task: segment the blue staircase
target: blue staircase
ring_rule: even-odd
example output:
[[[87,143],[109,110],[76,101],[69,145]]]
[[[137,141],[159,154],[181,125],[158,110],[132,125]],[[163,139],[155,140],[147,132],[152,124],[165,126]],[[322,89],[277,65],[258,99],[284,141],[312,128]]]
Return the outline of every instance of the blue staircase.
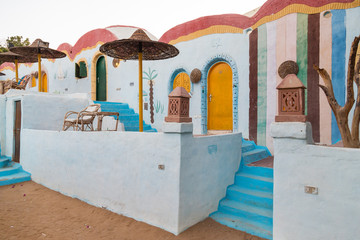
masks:
[[[218,210],[210,215],[214,220],[229,227],[246,232],[259,237],[267,239],[272,239],[273,218],[273,169],[268,167],[253,166],[253,163],[271,156],[270,152],[265,147],[257,146],[254,142],[243,140],[242,145],[242,160],[238,171],[235,176],[234,184],[227,188],[226,196],[219,203]]]
[[[23,170],[21,165],[18,163],[13,162],[10,157],[2,156],[0,151],[0,186],[8,185],[17,183],[21,182],[30,181],[31,179],[31,174]]]
[[[99,104],[101,104],[101,111],[112,112],[118,112],[119,114],[119,121],[124,124],[125,131],[139,131],[139,114],[135,113],[134,109],[130,108],[128,104],[124,103],[112,102],[94,101],[94,103]],[[146,132],[156,132],[158,131],[150,126],[152,125],[146,124],[143,120],[143,131]]]

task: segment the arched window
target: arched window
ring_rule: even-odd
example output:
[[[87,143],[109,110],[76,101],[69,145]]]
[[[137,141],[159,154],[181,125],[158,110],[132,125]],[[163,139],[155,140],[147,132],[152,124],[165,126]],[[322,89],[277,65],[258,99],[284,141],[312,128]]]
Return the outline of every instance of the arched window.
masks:
[[[173,82],[173,89],[180,86],[186,89],[186,91],[190,93],[191,89],[191,84],[189,75],[185,72],[179,72],[181,73],[177,74]]]
[[[87,77],[87,64],[85,60],[81,59],[80,59],[78,63],[75,63],[75,77],[78,78],[83,78]]]

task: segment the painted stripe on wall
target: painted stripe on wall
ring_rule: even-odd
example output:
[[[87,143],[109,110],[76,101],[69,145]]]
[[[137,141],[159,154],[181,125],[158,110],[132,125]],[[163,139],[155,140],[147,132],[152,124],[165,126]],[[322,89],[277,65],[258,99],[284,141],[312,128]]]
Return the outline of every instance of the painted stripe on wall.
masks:
[[[332,13],[332,61],[332,80],[335,97],[339,104],[343,106],[345,102],[345,83],[344,79],[345,73],[345,65],[346,43],[345,15],[345,10],[333,10]],[[332,112],[332,121],[331,125],[332,133],[332,143],[335,143],[342,139],[341,137],[334,114]]]
[[[271,22],[266,24],[267,34],[267,104],[267,112],[266,135],[266,145],[271,152],[273,152],[273,139],[270,134],[270,128],[271,123],[275,121],[275,116],[277,112],[277,92],[276,88],[277,84],[277,77],[276,52],[276,26],[277,26],[275,22]]]
[[[249,51],[249,87],[250,91],[249,96],[249,139],[257,143],[257,104],[258,84],[258,80],[257,76],[258,68],[258,63],[257,59],[258,53],[258,29],[251,32],[249,42],[250,42]]]
[[[267,65],[267,32],[266,25],[261,25],[258,29],[258,110],[258,115],[257,138],[257,144],[262,146],[266,146],[266,122],[267,118],[266,117],[267,109],[266,111],[267,105]]]
[[[286,26],[285,37],[286,42],[285,44],[285,48],[286,60],[289,60],[296,61],[297,51],[297,15],[295,12],[284,17],[285,19]]]
[[[284,61],[288,60],[286,58],[286,34],[284,30],[285,28],[286,30],[286,18],[284,17],[276,21],[276,61],[277,67],[276,65],[276,70],[277,72],[279,67]],[[282,80],[282,79],[277,73],[277,86]],[[275,104],[276,106],[277,109],[277,104]],[[278,113],[278,110],[275,112]]]
[[[330,37],[332,34],[331,18],[327,18],[323,17],[323,12],[320,15],[320,40],[319,66],[327,70],[331,77],[331,68],[332,60],[331,56],[332,52],[332,38]],[[326,97],[322,90],[319,87],[320,109],[320,142],[326,144],[331,144],[331,109],[329,105]],[[325,84],[321,78],[319,80],[320,84]]]
[[[346,69],[346,76],[347,74],[347,69],[350,52],[350,49],[353,41],[356,36],[359,36],[360,32],[360,25],[358,21],[354,21],[354,19],[360,19],[360,7],[357,8],[344,10],[346,11],[345,21],[346,27],[346,55],[345,59],[346,61],[345,65]],[[353,108],[349,114],[349,126],[351,126],[353,118],[355,105],[354,103]],[[354,96],[357,96],[357,89],[358,88],[354,87]]]
[[[301,81],[306,88],[307,86],[307,70],[308,60],[307,56],[308,42],[307,36],[308,26],[308,16],[309,15],[301,13],[297,14],[297,51],[296,49],[297,55],[297,63],[299,67],[299,72],[297,76]],[[307,116],[307,91],[305,91],[305,113]]]
[[[314,70],[313,65],[319,66],[319,42],[320,26],[320,22],[319,18],[320,14],[312,14],[308,16],[308,50],[307,54],[308,56],[307,79],[307,100],[308,104],[307,106],[308,112],[307,117],[308,121],[312,124],[313,138],[315,142],[320,142],[320,131],[319,124],[320,126],[319,111],[319,77],[318,73]]]

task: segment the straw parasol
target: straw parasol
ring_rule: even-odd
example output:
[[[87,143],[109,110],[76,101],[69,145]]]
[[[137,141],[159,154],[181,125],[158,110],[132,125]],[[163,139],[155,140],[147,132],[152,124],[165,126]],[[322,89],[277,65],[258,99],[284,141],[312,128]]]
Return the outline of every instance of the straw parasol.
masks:
[[[32,57],[26,57],[22,55],[17,54],[12,52],[3,52],[5,53],[0,53],[0,61],[3,62],[11,62],[15,63],[15,67],[16,81],[18,81],[18,63],[31,63],[39,61],[36,58]]]
[[[118,58],[126,60],[139,60],[139,131],[142,132],[143,130],[143,113],[142,106],[143,102],[142,95],[142,60],[160,60],[174,57],[179,54],[179,50],[172,45],[165,43],[151,40],[147,35],[142,29],[137,29],[129,39],[123,39],[117,40],[103,44],[100,48],[100,52],[114,58]]]
[[[39,91],[41,91],[42,82],[41,69],[41,58],[52,59],[58,58],[62,58],[66,56],[66,54],[60,51],[58,51],[54,49],[49,48],[49,43],[45,42],[40,39],[36,39],[30,46],[14,47],[10,48],[10,52],[11,51],[15,53],[21,54],[27,57],[37,57],[38,61],[39,83]]]

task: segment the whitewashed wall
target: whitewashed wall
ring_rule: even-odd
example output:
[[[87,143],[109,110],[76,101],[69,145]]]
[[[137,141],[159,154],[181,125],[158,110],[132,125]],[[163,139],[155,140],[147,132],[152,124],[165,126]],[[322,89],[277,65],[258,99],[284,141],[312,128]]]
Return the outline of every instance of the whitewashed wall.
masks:
[[[169,89],[172,74],[179,69],[184,69],[189,76],[193,68],[198,68],[205,73],[210,61],[215,58],[231,60],[236,68],[238,80],[238,116],[237,131],[243,133],[245,138],[248,138],[248,125],[249,117],[248,113],[249,97],[249,86],[248,82],[249,70],[249,61],[248,52],[249,50],[248,35],[236,33],[230,33],[226,34],[213,34],[200,37],[193,40],[179,43],[175,45],[179,50],[180,54],[174,58],[156,61],[143,61],[143,71],[146,72],[154,70],[157,76],[154,80],[154,105],[158,104],[162,108],[154,112],[154,117],[155,121],[153,127],[162,132],[162,123],[164,118],[167,114]],[[97,68],[92,63],[99,55],[99,48],[102,44],[98,44],[80,52],[72,62],[68,57],[57,60],[53,62],[46,59],[42,59],[42,69],[48,74],[48,81],[49,93],[56,93],[60,94],[73,93],[82,93],[91,94],[91,69]],[[121,102],[128,103],[131,108],[138,112],[138,61],[120,61],[120,65],[115,68],[112,64],[113,58],[105,56],[107,77],[107,101]],[[193,119],[194,127],[194,134],[200,134],[202,129],[201,122],[201,99],[202,87],[200,82],[192,85],[190,105],[190,115]],[[75,65],[80,59],[85,60],[88,68],[88,77],[80,79],[75,78]],[[24,65],[20,65],[19,76],[21,76],[37,71],[37,63],[30,66]],[[143,101],[149,104],[149,86],[148,81],[144,79],[143,84],[143,88],[145,95]],[[150,105],[147,110],[144,110],[144,119],[147,124],[150,124]],[[37,91],[37,87],[33,87],[30,91]],[[9,75],[13,74],[9,69]]]
[[[6,130],[6,116],[5,112],[6,108],[6,98],[4,95],[0,95],[0,151],[3,155],[5,151]]]
[[[181,134],[176,132],[162,133],[116,132],[70,132],[27,129],[22,129],[21,162],[24,169],[32,174],[32,180],[71,197],[75,197],[99,207],[104,207],[114,212],[157,226],[177,235],[182,231],[205,218],[212,212],[216,210],[219,200],[225,196],[226,187],[234,181],[234,175],[239,166],[241,153],[241,133],[217,136],[194,138],[191,132]],[[164,165],[164,170],[160,169],[158,165]]]
[[[33,92],[11,89],[6,94],[1,96],[0,101],[0,130],[2,154],[11,157],[14,151],[14,135],[13,133],[15,117],[15,101],[21,101],[22,106],[21,113],[21,124],[22,128],[27,128],[49,130],[62,130],[64,116],[67,111],[78,111],[86,107],[90,103],[86,94],[68,94],[62,95]]]
[[[338,148],[307,144],[312,141],[311,125],[303,123],[273,123],[271,131],[274,138],[274,221],[273,237],[278,240],[329,239],[335,239],[348,240],[357,239],[360,234],[359,224],[360,220],[360,186],[358,178],[360,170],[360,149]],[[305,186],[315,187],[319,190],[317,195],[305,193]]]

